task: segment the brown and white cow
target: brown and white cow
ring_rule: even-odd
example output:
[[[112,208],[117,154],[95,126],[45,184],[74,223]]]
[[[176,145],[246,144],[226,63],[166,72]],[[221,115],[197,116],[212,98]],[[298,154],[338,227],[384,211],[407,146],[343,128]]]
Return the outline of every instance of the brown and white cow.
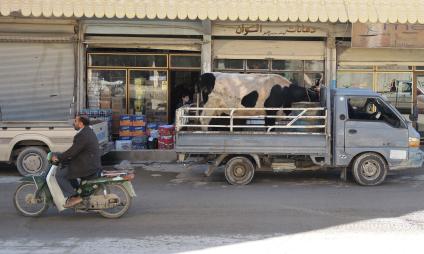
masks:
[[[221,73],[216,72],[202,74],[198,85],[198,89],[201,95],[204,108],[263,108],[290,107],[293,102],[302,101],[318,101],[318,95],[312,91],[291,83],[288,79],[276,74],[250,74],[228,73]],[[233,114],[246,116],[255,115],[275,115],[276,111],[251,110]],[[228,110],[218,110],[204,110],[201,116],[213,116],[228,115]],[[207,125],[212,124],[213,118],[200,118],[201,125]],[[271,118],[266,118],[266,126],[275,123],[275,119]]]

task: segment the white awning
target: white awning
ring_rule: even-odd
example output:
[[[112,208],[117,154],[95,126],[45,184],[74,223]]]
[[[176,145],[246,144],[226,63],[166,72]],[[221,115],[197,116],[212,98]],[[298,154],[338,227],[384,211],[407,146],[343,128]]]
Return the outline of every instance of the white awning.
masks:
[[[353,22],[408,23],[424,23],[424,0],[0,0],[0,15],[9,16],[15,13],[23,16],[44,17],[82,17],[144,19],[194,19],[257,21],[326,22]]]

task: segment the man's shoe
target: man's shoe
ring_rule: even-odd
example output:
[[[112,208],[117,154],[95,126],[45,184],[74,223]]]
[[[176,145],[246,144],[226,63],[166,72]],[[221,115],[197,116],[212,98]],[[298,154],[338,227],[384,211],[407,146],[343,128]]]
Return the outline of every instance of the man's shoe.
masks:
[[[82,202],[82,198],[78,196],[74,197],[72,197],[68,198],[64,206],[64,208],[69,208],[73,207],[78,204]]]

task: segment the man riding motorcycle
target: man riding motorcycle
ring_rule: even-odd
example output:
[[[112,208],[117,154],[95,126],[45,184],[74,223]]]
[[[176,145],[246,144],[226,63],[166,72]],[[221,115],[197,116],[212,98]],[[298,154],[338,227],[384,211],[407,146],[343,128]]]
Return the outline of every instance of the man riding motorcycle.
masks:
[[[82,202],[82,199],[75,190],[75,185],[76,179],[81,178],[87,179],[99,176],[101,169],[100,151],[99,150],[97,137],[94,132],[89,126],[89,119],[85,116],[76,116],[74,123],[74,127],[77,132],[73,140],[73,145],[66,151],[58,155],[53,155],[52,161],[59,161],[62,163],[62,167],[56,175],[57,180],[67,200],[64,206],[66,208],[72,207]],[[68,164],[68,166],[63,166],[64,162]]]

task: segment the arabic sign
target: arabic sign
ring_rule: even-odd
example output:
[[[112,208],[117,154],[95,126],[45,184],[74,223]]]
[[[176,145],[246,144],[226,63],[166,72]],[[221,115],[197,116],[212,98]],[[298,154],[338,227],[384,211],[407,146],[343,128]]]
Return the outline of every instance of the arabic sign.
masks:
[[[352,47],[367,48],[424,48],[424,25],[416,24],[385,24],[377,23],[373,24],[355,23],[352,26]]]
[[[326,33],[317,26],[304,24],[300,24],[294,23],[281,25],[262,23],[250,23],[234,24],[216,23],[213,27],[213,35],[242,36],[326,36]]]

